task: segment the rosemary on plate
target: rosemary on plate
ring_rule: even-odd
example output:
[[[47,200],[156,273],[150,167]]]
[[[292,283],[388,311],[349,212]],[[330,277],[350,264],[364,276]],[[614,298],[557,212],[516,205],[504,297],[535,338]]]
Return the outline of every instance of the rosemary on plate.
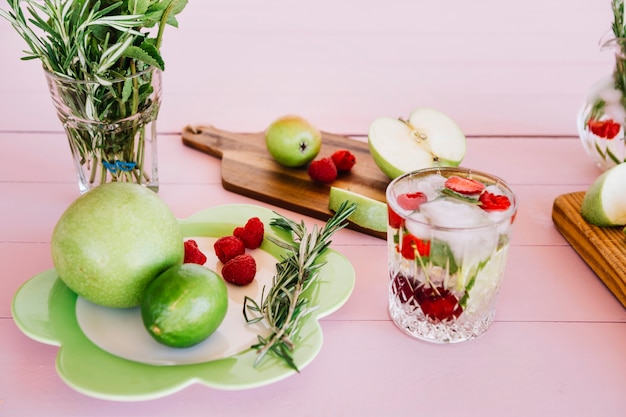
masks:
[[[262,321],[269,327],[270,333],[266,338],[258,334],[258,343],[252,346],[259,353],[253,365],[257,366],[263,359],[270,352],[285,362],[290,368],[299,371],[293,358],[293,354],[298,331],[303,319],[319,307],[312,305],[306,295],[306,291],[315,281],[324,263],[319,256],[329,247],[331,234],[347,225],[347,219],[357,207],[345,201],[338,209],[321,230],[315,225],[309,233],[304,222],[297,223],[282,216],[271,220],[270,225],[278,227],[292,233],[293,242],[286,242],[267,236],[270,241],[287,250],[287,254],[276,265],[276,273],[273,279],[272,285],[266,295],[264,287],[259,303],[247,296],[245,297],[243,312],[246,322],[250,324]]]

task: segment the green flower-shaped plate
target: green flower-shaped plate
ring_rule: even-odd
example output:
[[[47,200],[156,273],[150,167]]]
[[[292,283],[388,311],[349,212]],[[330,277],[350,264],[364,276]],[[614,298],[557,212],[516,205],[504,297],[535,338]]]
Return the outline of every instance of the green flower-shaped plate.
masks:
[[[111,309],[94,305],[79,297],[63,284],[53,269],[34,276],[19,288],[13,299],[12,312],[16,323],[23,333],[39,342],[59,346],[56,364],[58,374],[68,385],[80,392],[93,397],[118,401],[138,401],[163,397],[196,383],[219,389],[236,390],[267,385],[293,375],[294,371],[277,358],[268,355],[257,367],[253,366],[257,353],[251,347],[262,328],[250,328],[245,322],[242,312],[243,296],[247,295],[259,302],[263,286],[270,287],[275,265],[285,251],[265,238],[262,247],[251,252],[257,261],[259,270],[255,282],[245,287],[229,286],[229,311],[219,330],[199,345],[186,349],[169,348],[156,343],[142,327],[139,309]],[[328,250],[323,254],[325,263],[307,296],[311,304],[320,307],[303,321],[294,352],[294,360],[300,371],[313,360],[321,348],[323,337],[319,320],[340,308],[348,299],[354,287],[355,276],[353,267],[344,256],[333,250]],[[216,270],[220,267],[212,252],[212,242],[219,237],[232,234],[234,227],[243,225],[251,217],[259,217],[265,225],[266,234],[286,240],[291,238],[283,231],[269,227],[269,221],[278,215],[268,209],[251,205],[225,205],[208,209],[180,221],[185,237],[198,240],[202,250],[209,257],[206,266]]]

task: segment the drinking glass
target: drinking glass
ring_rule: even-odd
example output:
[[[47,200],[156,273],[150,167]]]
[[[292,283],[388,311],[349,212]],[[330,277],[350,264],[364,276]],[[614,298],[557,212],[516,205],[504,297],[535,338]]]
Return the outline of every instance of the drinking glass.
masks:
[[[389,312],[394,323],[405,332],[417,338],[437,343],[453,343],[473,339],[483,334],[494,320],[498,293],[502,279],[511,238],[512,226],[518,205],[515,193],[502,179],[489,174],[464,168],[450,167],[435,167],[408,173],[393,180],[386,190],[389,216],[388,228]]]

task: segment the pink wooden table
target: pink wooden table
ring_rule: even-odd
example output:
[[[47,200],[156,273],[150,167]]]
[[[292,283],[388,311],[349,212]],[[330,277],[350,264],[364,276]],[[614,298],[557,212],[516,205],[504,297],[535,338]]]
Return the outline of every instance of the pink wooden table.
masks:
[[[0,287],[0,416],[130,416],[215,415],[246,416],[262,410],[261,415],[403,415],[408,406],[413,414],[508,416],[550,415],[617,416],[624,415],[626,378],[626,311],[553,227],[550,216],[552,201],[558,194],[585,189],[597,174],[575,138],[469,138],[466,166],[497,173],[511,182],[520,197],[520,208],[495,323],[485,336],[467,343],[447,346],[434,345],[411,339],[395,328],[387,316],[385,241],[346,230],[337,234],[333,247],[347,256],[356,268],[356,286],[350,299],[339,311],[323,320],[324,344],[319,355],[302,373],[272,385],[244,391],[219,391],[196,384],[168,397],[147,402],[119,403],[94,399],[75,392],[61,381],[55,371],[56,347],[40,344],[22,335],[11,318],[10,304],[13,293],[30,277],[51,267],[49,240],[57,218],[78,194],[63,134],[34,134],[0,132],[0,263],[4,266]],[[219,204],[254,201],[221,189],[218,160],[185,147],[176,134],[160,136],[162,186],[159,193],[179,218]],[[303,218],[295,213],[283,212],[294,219]],[[555,164],[554,160],[566,160],[567,164]],[[32,169],[23,170],[27,159]]]
[[[195,384],[159,400],[125,403],[94,399],[74,391],[59,378],[54,368],[58,348],[32,341],[17,329],[10,310],[13,294],[29,278],[52,267],[48,244],[57,218],[79,194],[67,144],[52,108],[41,71],[35,63],[18,61],[24,46],[5,22],[0,23],[0,247],[0,417],[17,416],[291,416],[626,416],[626,311],[559,234],[551,220],[552,202],[559,194],[585,190],[600,173],[585,155],[576,135],[575,114],[590,83],[611,71],[611,58],[597,53],[597,40],[610,26],[609,0],[529,0],[525,2],[394,0],[389,2],[320,0],[313,2],[230,0],[191,2],[181,19],[181,28],[167,34],[164,103],[159,119],[160,195],[179,218],[219,204],[244,203],[266,205],[226,191],[220,185],[220,161],[183,146],[178,132],[187,124],[210,123],[229,131],[260,131],[274,118],[289,112],[301,113],[329,132],[363,136],[374,117],[407,115],[417,105],[435,106],[455,118],[470,137],[464,166],[491,172],[507,180],[519,194],[520,206],[495,323],[485,336],[464,344],[441,346],[413,340],[394,327],[387,314],[386,242],[345,229],[337,234],[332,247],[346,255],[356,269],[356,286],[350,299],[339,311],[322,320],[324,343],[319,356],[300,374],[264,387],[241,391],[222,391]],[[296,213],[281,211],[293,219],[303,218]]]

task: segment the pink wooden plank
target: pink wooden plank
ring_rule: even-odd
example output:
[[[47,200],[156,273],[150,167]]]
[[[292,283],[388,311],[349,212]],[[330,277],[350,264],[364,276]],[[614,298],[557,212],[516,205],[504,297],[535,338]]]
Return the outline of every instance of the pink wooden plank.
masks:
[[[300,374],[270,386],[244,391],[220,391],[194,385],[166,398],[141,403],[116,403],[92,399],[70,389],[55,375],[54,364],[57,348],[34,342],[21,335],[10,320],[0,318],[0,333],[9,337],[0,346],[0,364],[4,370],[0,385],[0,411],[5,415],[45,415],[51,417],[130,415],[136,416],[207,415],[249,416],[259,412],[276,415],[353,415],[366,416],[399,415],[464,415],[488,417],[494,416],[565,415],[578,416],[599,415],[610,417],[623,415],[623,388],[626,383],[626,367],[622,346],[626,343],[624,323],[496,323],[482,338],[460,345],[440,346],[414,340],[397,330],[390,321],[323,321],[324,346],[316,359]],[[33,393],[37,393],[37,401],[33,401]]]

